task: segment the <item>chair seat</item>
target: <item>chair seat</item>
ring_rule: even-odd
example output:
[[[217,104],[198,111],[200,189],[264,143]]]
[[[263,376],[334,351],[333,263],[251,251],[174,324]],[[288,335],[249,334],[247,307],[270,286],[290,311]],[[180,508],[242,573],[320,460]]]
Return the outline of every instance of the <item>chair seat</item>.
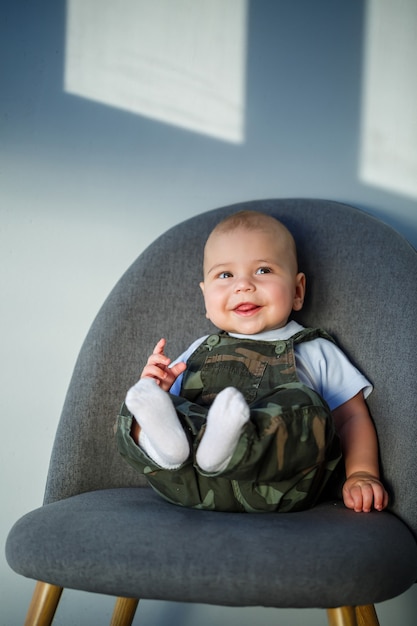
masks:
[[[301,513],[277,514],[218,513],[181,508],[164,501],[149,488],[124,488],[89,492],[50,504],[28,513],[15,524],[9,535],[6,546],[7,559],[14,570],[22,575],[64,587],[119,596],[236,606],[307,607],[326,607],[375,603],[397,596],[410,587],[417,578],[417,545],[406,525],[389,512],[358,514],[346,509],[341,502],[328,502]]]

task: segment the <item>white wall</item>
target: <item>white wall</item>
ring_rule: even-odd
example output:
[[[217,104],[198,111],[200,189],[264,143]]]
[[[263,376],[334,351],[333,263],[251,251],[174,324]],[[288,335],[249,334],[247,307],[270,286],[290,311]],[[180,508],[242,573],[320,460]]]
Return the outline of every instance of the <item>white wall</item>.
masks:
[[[0,171],[1,421],[4,435],[0,466],[1,514],[0,535],[3,546],[9,528],[20,515],[41,504],[50,451],[65,392],[79,347],[97,310],[120,275],[136,257],[163,229],[202,211],[233,202],[257,198],[299,196],[321,197],[350,202],[391,224],[417,246],[417,200],[409,194],[364,184],[359,177],[362,86],[366,47],[364,2],[252,0],[248,13],[245,121],[245,142],[233,144],[71,95],[63,91],[65,36],[65,3],[59,0],[42,0],[37,3],[5,0],[0,25]],[[173,623],[211,623],[270,624],[326,623],[322,611],[281,611],[200,607],[142,602],[135,622],[158,626]],[[0,626],[21,625],[34,584],[15,575],[0,557]],[[75,592],[65,592],[56,620],[57,625],[102,623],[111,614],[112,600]],[[399,598],[377,606],[382,626],[415,626],[417,594],[414,588]]]

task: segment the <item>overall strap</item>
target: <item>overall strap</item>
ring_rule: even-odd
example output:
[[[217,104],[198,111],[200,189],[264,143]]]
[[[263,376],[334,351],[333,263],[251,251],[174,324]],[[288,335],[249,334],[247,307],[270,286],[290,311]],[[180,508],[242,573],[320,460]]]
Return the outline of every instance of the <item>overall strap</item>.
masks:
[[[336,343],[333,337],[327,333],[324,329],[311,327],[307,327],[299,331],[286,340],[269,341],[265,341],[265,343],[274,344],[278,346],[286,344],[287,348],[288,349],[292,350],[294,345],[319,338],[323,338],[330,341],[335,344]],[[217,333],[213,333],[204,341],[200,345],[193,354],[201,352],[210,351],[217,347],[235,343],[242,341],[243,342],[250,339],[242,339],[234,338],[224,331],[218,331]],[[261,339],[259,343],[263,343]]]
[[[336,343],[333,337],[324,330],[320,328],[308,327],[298,332],[291,337],[290,340],[293,344],[297,344],[305,341],[309,341],[314,339],[321,338],[327,339],[333,343]]]

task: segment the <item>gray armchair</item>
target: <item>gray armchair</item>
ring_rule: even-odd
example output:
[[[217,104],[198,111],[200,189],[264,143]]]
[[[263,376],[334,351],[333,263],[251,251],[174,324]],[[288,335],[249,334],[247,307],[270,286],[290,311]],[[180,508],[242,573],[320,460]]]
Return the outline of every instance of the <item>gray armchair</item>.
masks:
[[[131,625],[139,598],[234,606],[325,607],[332,626],[378,625],[374,604],[395,597],[409,588],[417,578],[417,411],[416,404],[417,338],[417,252],[392,229],[365,213],[341,204],[326,201],[293,199],[251,202],[218,209],[194,217],[168,231],[143,252],[117,283],[95,319],[78,358],[57,431],[47,481],[44,505],[21,518],[9,532],[6,548],[7,561],[18,574],[38,580],[26,624],[44,626],[51,624],[63,587],[117,596],[112,626]],[[307,512],[283,514],[236,514],[189,510],[169,504],[156,495],[119,457],[112,429],[127,388],[136,381],[148,354],[161,336],[168,338],[170,356],[180,353],[194,338],[210,331],[198,286],[204,239],[220,218],[245,207],[274,214],[294,232],[300,253],[300,267],[308,276],[308,298],[297,320],[304,324],[325,327],[376,386],[368,402],[379,436],[383,477],[392,497],[389,511],[358,514],[346,509],[334,495]]]

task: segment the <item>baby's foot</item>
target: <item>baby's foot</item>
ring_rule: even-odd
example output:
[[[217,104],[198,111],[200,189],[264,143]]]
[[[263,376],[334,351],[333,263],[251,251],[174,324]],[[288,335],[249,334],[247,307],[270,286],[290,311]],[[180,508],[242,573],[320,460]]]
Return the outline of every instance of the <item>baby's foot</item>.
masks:
[[[250,415],[250,409],[244,397],[236,388],[228,387],[219,393],[215,399],[207,415],[206,429],[198,448],[196,456],[197,463],[201,469],[209,473],[219,472],[225,469],[233,455],[244,425],[248,422]]]
[[[190,452],[188,440],[174,408],[168,393],[161,389],[155,380],[148,378],[142,378],[127,393],[125,401],[127,407],[134,416],[140,427],[139,444],[150,457],[159,465],[167,469],[174,469],[180,466],[188,457]]]

